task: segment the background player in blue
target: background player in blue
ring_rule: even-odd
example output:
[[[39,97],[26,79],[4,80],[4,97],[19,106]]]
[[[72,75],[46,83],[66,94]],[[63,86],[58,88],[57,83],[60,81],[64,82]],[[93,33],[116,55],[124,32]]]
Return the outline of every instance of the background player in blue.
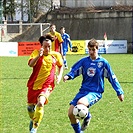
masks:
[[[70,38],[70,36],[66,33],[65,32],[65,27],[62,26],[60,29],[60,31],[62,38],[64,42],[62,44],[62,52],[63,56],[64,64],[65,69],[68,69],[66,57],[66,53],[68,52],[68,44],[70,48],[70,51],[72,51],[72,44]]]
[[[106,77],[109,81],[116,92],[117,95],[120,101],[123,101],[124,99],[124,93],[113,71],[112,70],[110,65],[107,60],[102,57],[98,55],[98,43],[95,39],[91,39],[88,43],[89,56],[85,57],[81,59],[73,65],[70,72],[63,77],[64,82],[66,82],[68,80],[73,79],[82,74],[83,79],[82,82],[81,86],[78,93],[70,103],[70,107],[68,111],[68,115],[72,126],[75,132],[76,133],[81,133],[86,129],[89,124],[91,119],[91,115],[89,111],[88,115],[83,121],[82,125],[80,127],[80,123],[79,120],[75,118],[73,114],[73,110],[74,106],[78,104],[82,104],[88,107],[88,108],[95,104],[96,103],[102,98],[102,94],[104,91],[104,77]]]

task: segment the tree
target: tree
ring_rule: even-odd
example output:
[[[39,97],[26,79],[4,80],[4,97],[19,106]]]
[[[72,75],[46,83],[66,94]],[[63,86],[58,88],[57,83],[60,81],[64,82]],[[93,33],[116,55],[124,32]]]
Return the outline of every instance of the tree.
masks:
[[[2,10],[3,12],[2,7],[2,0],[0,0],[0,25],[2,22]]]
[[[13,21],[13,17],[15,13],[15,10],[16,6],[14,0],[11,0],[7,2],[7,0],[3,0],[3,12],[5,19],[6,20],[7,20],[7,16],[10,16],[11,17],[11,21]]]
[[[3,15],[6,21],[6,14],[8,14],[6,8],[6,0],[3,0]]]
[[[14,0],[10,0],[10,3],[8,7],[9,7],[9,12],[8,12],[11,17],[11,21],[13,21],[13,17],[15,13],[15,7],[16,9],[15,5]]]
[[[45,13],[51,8],[51,1],[49,0],[27,0],[27,1],[29,4],[27,8],[29,8],[28,12],[29,11],[28,13],[29,15],[29,20],[33,20],[34,18],[38,18],[40,14]]]
[[[24,14],[27,14],[28,16],[28,21],[30,22],[36,18],[37,18],[41,15],[39,14],[46,13],[49,9],[53,9],[51,8],[52,4],[52,0],[20,0],[22,1],[16,0],[3,0],[3,13],[5,20],[7,20],[7,16],[10,16],[12,22],[14,20],[15,12],[18,11],[16,12],[21,12],[21,20],[23,20],[24,16]]]
[[[50,7],[51,9],[51,1],[53,0],[21,0],[21,1],[20,5],[18,2],[17,7],[19,7],[19,11],[20,11],[22,16],[21,17],[22,21],[25,13],[26,14],[28,15],[28,20],[29,22],[33,22],[35,18],[36,19],[41,15],[39,14],[43,14],[46,13],[49,9]]]

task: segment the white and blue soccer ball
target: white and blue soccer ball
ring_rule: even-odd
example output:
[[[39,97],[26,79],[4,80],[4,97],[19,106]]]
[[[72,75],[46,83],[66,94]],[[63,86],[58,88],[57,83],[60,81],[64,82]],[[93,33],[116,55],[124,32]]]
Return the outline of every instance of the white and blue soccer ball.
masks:
[[[81,104],[76,105],[73,109],[73,115],[74,115],[76,119],[83,119],[87,117],[88,113],[88,109],[85,105]]]

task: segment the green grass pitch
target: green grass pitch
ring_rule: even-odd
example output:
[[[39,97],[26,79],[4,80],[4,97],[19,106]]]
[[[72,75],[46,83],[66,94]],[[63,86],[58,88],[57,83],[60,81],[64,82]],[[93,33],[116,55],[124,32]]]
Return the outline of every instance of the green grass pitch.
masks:
[[[132,115],[133,83],[133,54],[102,54],[102,56],[106,58],[110,63],[125,93],[125,98],[124,102],[120,102],[117,97],[115,92],[107,80],[105,78],[105,91],[101,100],[96,104],[89,109],[92,115],[92,119],[89,128],[83,133],[133,133],[132,126],[133,124],[132,119]],[[0,133],[30,133],[28,128],[29,124],[29,118],[27,112],[27,105],[26,101],[27,89],[26,84],[29,77],[33,69],[27,66],[27,61],[29,57],[27,56],[25,57],[0,57]],[[73,129],[71,128],[69,120],[67,116],[67,112],[69,107],[69,102],[75,95],[78,91],[81,81],[81,76],[73,80],[69,81],[65,83],[63,81],[58,85],[55,88],[49,99],[49,103],[44,107],[45,111],[43,119],[38,130],[38,133],[74,133]],[[87,55],[67,55],[68,64],[70,68],[74,62]],[[70,70],[65,70],[64,73],[65,74]]]

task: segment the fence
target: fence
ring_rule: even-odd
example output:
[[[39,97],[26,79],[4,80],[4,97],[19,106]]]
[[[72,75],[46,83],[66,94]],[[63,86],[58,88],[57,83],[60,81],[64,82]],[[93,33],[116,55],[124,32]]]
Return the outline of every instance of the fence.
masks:
[[[0,34],[1,42],[6,42],[15,37],[19,35],[24,33],[25,32],[29,29],[34,27],[40,31],[40,35],[43,35],[44,30],[45,31],[49,28],[50,24],[51,23],[23,23],[22,21],[11,23],[7,23],[7,21],[3,21],[5,22],[2,24],[0,24]]]

